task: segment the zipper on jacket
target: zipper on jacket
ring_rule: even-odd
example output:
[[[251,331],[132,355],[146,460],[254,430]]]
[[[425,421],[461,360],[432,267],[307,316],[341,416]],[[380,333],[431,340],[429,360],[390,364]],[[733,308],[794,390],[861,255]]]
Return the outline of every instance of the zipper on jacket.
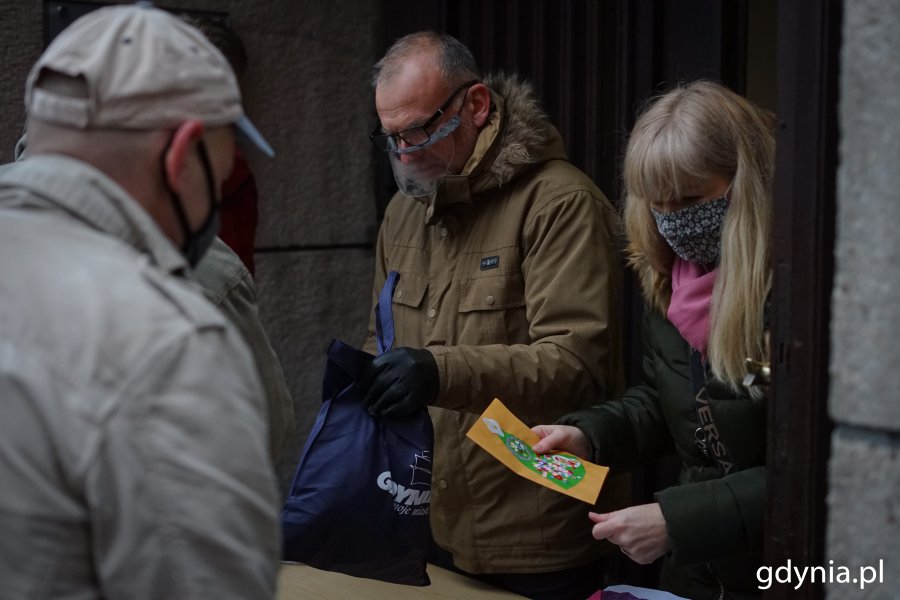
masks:
[[[715,600],[724,600],[725,596],[725,589],[723,584],[716,574],[711,565],[707,562],[707,567],[710,573],[713,577],[718,585],[719,589],[719,594]]]

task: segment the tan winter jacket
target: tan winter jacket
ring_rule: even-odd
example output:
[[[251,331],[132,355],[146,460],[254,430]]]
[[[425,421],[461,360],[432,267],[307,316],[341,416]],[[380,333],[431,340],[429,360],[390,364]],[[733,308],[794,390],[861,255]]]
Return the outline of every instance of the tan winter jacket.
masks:
[[[610,397],[621,389],[618,306],[620,277],[612,246],[617,222],[614,209],[589,178],[566,161],[561,137],[542,112],[529,86],[512,78],[499,77],[486,82],[492,91],[493,111],[462,174],[447,178],[434,197],[413,199],[397,194],[387,209],[378,240],[373,305],[389,271],[401,272],[393,300],[396,346],[426,347],[434,354],[440,373],[440,393],[431,412],[436,434],[431,521],[436,542],[453,553],[456,566],[473,573],[557,571],[591,561],[608,550],[592,538],[587,505],[519,478],[464,436],[480,414],[496,396],[529,425],[554,422],[559,416]],[[628,481],[609,481],[599,500],[604,510],[626,505]],[[371,322],[367,347],[374,351],[374,326]]]

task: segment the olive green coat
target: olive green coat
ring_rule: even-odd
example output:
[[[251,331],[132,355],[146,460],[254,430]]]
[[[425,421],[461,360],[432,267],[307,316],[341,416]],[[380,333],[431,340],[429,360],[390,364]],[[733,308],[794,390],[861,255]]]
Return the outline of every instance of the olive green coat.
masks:
[[[735,392],[718,382],[706,380],[710,409],[715,424],[735,466],[726,476],[714,458],[706,458],[696,442],[698,419],[690,366],[690,348],[667,318],[648,308],[643,323],[644,353],[641,384],[628,389],[621,399],[567,415],[558,422],[580,427],[592,443],[592,461],[627,470],[673,452],[682,460],[678,484],[655,494],[667,522],[672,551],[666,556],[661,584],[671,592],[695,600],[722,598],[746,599],[760,596],[755,570],[761,565],[765,504],[766,403]]]
[[[486,82],[491,89],[493,110],[462,175],[448,177],[432,198],[415,199],[397,195],[387,208],[376,251],[373,305],[389,271],[401,273],[392,301],[396,346],[425,347],[435,355],[441,388],[430,412],[436,429],[431,504],[431,526],[436,543],[451,552],[456,566],[473,573],[518,573],[553,572],[591,562],[610,549],[591,538],[590,506],[521,478],[468,439],[466,433],[496,395],[528,426],[551,422],[569,412],[590,406],[600,397],[615,397],[622,388],[617,307],[621,281],[613,247],[617,218],[614,209],[589,178],[566,161],[561,137],[542,113],[529,86],[512,79],[497,78]],[[628,477],[610,480],[601,495],[598,510],[610,510],[628,505]],[[374,350],[374,327],[371,323],[367,348]]]

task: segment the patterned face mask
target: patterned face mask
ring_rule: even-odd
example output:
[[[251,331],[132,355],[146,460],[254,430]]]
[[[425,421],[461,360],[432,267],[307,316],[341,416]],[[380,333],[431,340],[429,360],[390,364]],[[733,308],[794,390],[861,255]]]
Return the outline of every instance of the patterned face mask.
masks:
[[[700,265],[706,266],[716,264],[719,258],[721,233],[728,207],[728,198],[723,196],[714,200],[703,202],[674,212],[661,212],[651,209],[660,233],[677,255],[684,260]]]

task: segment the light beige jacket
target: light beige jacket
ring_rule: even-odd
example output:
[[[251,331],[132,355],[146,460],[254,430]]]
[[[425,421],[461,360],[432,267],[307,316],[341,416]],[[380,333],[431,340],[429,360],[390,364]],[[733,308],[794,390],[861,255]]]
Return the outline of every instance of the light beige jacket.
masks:
[[[377,242],[374,302],[390,270],[401,272],[393,301],[396,346],[426,347],[435,355],[440,377],[440,393],[431,411],[436,439],[433,468],[431,525],[436,543],[452,552],[456,566],[473,573],[557,571],[591,561],[609,549],[592,539],[587,505],[534,484],[512,473],[464,436],[495,396],[530,426],[553,422],[558,417],[615,395],[621,388],[619,322],[620,272],[612,246],[618,221],[613,208],[589,178],[566,161],[561,138],[539,107],[529,87],[508,77],[489,81],[494,110],[462,175],[447,178],[433,198],[413,199],[397,194],[388,207]],[[600,497],[602,510],[625,506],[628,494],[627,479],[611,480]],[[367,348],[374,352],[374,329],[371,323]]]
[[[102,598],[157,599],[273,599],[279,553],[278,498],[267,446],[266,408],[258,377],[242,337],[209,302],[177,276],[186,266],[180,254],[121,187],[90,166],[61,156],[35,156],[6,169],[0,177],[0,482],[0,598],[75,600]]]
[[[224,313],[241,333],[252,354],[261,379],[267,402],[270,456],[277,463],[288,458],[283,456],[296,429],[292,398],[279,360],[260,319],[255,287],[252,276],[238,256],[217,236],[192,272],[192,279],[202,286],[204,296]]]

